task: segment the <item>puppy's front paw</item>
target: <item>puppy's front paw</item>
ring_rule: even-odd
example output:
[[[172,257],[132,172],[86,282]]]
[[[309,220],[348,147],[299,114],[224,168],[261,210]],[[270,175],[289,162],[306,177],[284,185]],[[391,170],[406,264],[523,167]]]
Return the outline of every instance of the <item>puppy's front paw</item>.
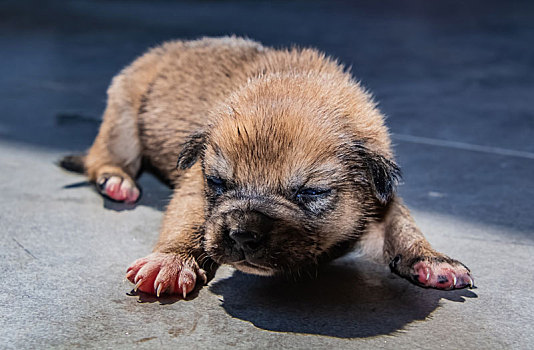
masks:
[[[468,287],[472,288],[474,285],[474,280],[468,268],[458,261],[445,257],[425,257],[413,259],[409,262],[404,262],[402,256],[397,256],[390,264],[390,269],[395,273],[422,287],[441,289],[445,290],[460,289]]]
[[[205,271],[199,268],[197,264],[193,258],[184,258],[178,255],[162,253],[152,253],[146,257],[137,260],[128,268],[126,278],[135,284],[134,290],[139,290],[146,293],[153,294],[159,297],[161,293],[179,294],[184,297],[193,290],[198,280],[201,285],[205,284],[207,280]]]

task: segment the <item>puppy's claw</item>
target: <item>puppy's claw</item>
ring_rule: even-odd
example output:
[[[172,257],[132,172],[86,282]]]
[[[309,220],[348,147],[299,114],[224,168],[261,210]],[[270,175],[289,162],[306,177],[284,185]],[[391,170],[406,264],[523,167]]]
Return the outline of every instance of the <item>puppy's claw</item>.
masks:
[[[135,285],[134,287],[134,291],[137,292],[138,288],[142,285],[143,281],[141,278]],[[136,278],[137,280],[137,277]]]
[[[474,283],[472,278],[469,276],[468,275],[469,281],[469,287],[471,290],[474,286]]]
[[[159,297],[160,297],[160,294],[162,290],[162,284],[159,284],[156,290],[156,296]]]
[[[185,285],[183,288],[183,298],[185,299],[187,295],[187,291]]]
[[[136,272],[137,271],[132,270],[129,270],[126,275],[126,277],[125,275],[126,279],[130,280]]]

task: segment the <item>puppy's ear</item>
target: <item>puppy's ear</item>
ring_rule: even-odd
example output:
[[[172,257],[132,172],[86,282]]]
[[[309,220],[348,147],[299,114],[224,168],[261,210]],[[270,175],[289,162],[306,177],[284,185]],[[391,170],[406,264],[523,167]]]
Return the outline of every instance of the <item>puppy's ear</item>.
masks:
[[[202,154],[204,152],[207,136],[205,132],[198,132],[193,134],[192,134],[182,146],[183,147],[178,156],[177,168],[185,170],[186,169],[191,168]]]
[[[358,156],[356,162],[361,172],[362,167],[364,167],[376,198],[378,199],[381,204],[385,205],[391,200],[396,190],[396,186],[401,178],[401,170],[395,162],[377,153],[370,150],[358,142],[353,145],[352,148],[353,152]]]

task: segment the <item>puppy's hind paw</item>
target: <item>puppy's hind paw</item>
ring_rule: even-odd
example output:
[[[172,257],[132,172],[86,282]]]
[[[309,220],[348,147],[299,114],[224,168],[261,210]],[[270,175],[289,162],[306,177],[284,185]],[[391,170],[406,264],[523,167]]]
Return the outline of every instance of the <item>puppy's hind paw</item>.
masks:
[[[175,254],[153,253],[144,258],[136,260],[127,270],[126,278],[135,284],[134,290],[156,295],[158,298],[162,293],[178,294],[184,298],[194,289],[197,282],[203,286],[207,280],[205,271],[200,269],[193,258],[184,258]]]
[[[474,280],[468,268],[464,265],[456,260],[445,257],[430,257],[418,258],[414,260],[407,266],[403,266],[402,257],[397,256],[390,264],[390,267],[393,272],[401,276],[422,287],[440,289],[445,290],[460,289],[468,287],[473,289],[474,285]]]
[[[112,199],[116,201],[128,203],[135,203],[139,199],[140,195],[140,191],[135,184],[130,180],[117,175],[104,174],[98,178],[97,183],[97,188],[101,194]]]

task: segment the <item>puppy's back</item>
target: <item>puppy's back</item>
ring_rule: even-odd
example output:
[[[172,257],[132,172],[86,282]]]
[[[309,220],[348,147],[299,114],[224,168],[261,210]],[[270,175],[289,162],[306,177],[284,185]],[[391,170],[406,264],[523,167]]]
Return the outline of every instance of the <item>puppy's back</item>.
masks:
[[[354,116],[355,130],[369,124],[378,135],[375,139],[389,148],[389,141],[382,123],[382,116],[376,109],[370,97],[352,79],[351,75],[337,61],[314,49],[288,49],[278,50],[264,47],[257,42],[235,37],[205,38],[193,41],[175,41],[166,43],[149,51],[125,69],[115,78],[109,90],[110,100],[118,100],[133,107],[143,155],[160,173],[172,183],[179,175],[176,169],[176,160],[182,145],[192,133],[206,128],[210,117],[215,117],[221,108],[230,108],[232,97],[254,87],[254,81],[276,77],[309,77],[310,85],[321,86],[326,99],[340,101],[348,114]],[[289,90],[287,100],[302,98]],[[309,95],[312,91],[306,92],[305,83],[300,90]],[[371,116],[372,121],[360,120]],[[278,89],[274,84],[270,90]]]

